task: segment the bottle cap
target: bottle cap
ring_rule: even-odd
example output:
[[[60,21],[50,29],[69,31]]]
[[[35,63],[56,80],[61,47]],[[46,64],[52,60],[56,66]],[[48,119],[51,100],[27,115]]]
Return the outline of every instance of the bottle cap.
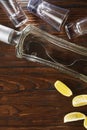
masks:
[[[14,29],[12,29],[8,27],[1,25],[0,26],[0,41],[5,42],[5,43],[10,44],[11,34],[15,33],[14,32]]]

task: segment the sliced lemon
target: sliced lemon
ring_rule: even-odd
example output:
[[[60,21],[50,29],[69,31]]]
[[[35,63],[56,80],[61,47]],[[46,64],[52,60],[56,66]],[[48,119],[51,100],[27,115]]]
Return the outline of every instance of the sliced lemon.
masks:
[[[72,105],[75,107],[79,107],[82,106],[87,105],[87,95],[79,95],[75,97],[74,97],[72,101]]]
[[[86,117],[83,113],[77,112],[73,112],[66,114],[64,117],[64,123],[69,122],[71,122],[85,119]]]
[[[87,116],[84,121],[84,126],[87,130]]]
[[[62,82],[58,80],[57,80],[54,85],[57,90],[58,91],[63,95],[69,97],[72,95],[72,91]]]

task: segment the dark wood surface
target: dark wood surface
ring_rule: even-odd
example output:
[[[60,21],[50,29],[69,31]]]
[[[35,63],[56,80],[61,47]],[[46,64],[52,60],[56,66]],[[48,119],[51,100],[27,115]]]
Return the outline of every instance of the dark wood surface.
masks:
[[[59,71],[52,68],[35,63],[27,61],[24,59],[20,59],[16,58],[15,50],[15,46],[9,46],[1,42],[0,43],[0,130],[78,130],[86,130],[83,126],[83,121],[80,121],[69,123],[64,124],[63,121],[64,115],[70,112],[77,111],[82,112],[87,115],[87,106],[82,107],[78,108],[73,108],[71,102],[74,96],[81,94],[87,94],[87,84],[80,81],[74,78],[62,73]],[[87,16],[87,0],[47,0],[50,2],[54,4],[65,8],[70,9],[70,14],[67,22],[73,21],[83,17]],[[59,33],[49,25],[40,19],[35,16],[31,14],[27,11],[26,7],[28,0],[18,0],[25,12],[29,17],[29,23],[33,24],[38,27],[50,33],[51,34],[58,36],[65,39],[69,41],[65,33],[63,28],[61,32]],[[73,96],[69,98],[63,96],[56,91],[54,87],[54,83],[57,79],[62,81],[71,88],[73,92]],[[0,6],[0,24],[2,24],[11,27],[15,29],[13,25],[9,20],[7,16]],[[87,35],[86,35],[79,38],[72,40],[71,41],[79,45],[82,45],[87,47]],[[81,70],[83,68],[87,75],[87,62],[84,67],[80,64],[79,66]],[[16,29],[19,30],[21,29]]]

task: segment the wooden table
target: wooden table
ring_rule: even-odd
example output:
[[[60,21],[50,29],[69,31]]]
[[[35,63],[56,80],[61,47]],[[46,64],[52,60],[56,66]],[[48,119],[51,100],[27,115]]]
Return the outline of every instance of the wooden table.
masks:
[[[71,103],[74,96],[81,94],[87,94],[87,84],[82,82],[81,81],[62,73],[59,71],[49,67],[40,64],[27,61],[24,59],[20,59],[16,58],[15,50],[15,46],[9,46],[1,42],[0,43],[0,130],[54,130],[86,130],[83,126],[83,121],[80,121],[69,123],[64,124],[63,121],[64,115],[70,112],[77,111],[82,112],[87,115],[87,106],[82,107],[78,108],[74,108]],[[70,14],[67,22],[70,22],[86,16],[87,16],[87,0],[47,0],[50,2],[54,4],[65,8],[70,9]],[[25,12],[29,17],[29,23],[33,24],[38,27],[50,33],[51,34],[58,36],[65,39],[69,41],[63,28],[61,32],[58,32],[49,25],[40,19],[28,12],[27,8],[26,7],[28,0],[18,0]],[[73,96],[69,98],[63,96],[55,90],[54,85],[55,80],[60,80],[70,87],[73,92]],[[11,27],[15,29],[13,25],[8,18],[4,11],[3,11],[0,6],[0,24],[2,24]],[[71,41],[79,45],[82,45],[87,47],[87,35],[83,36],[75,39]],[[79,65],[80,69],[84,69],[85,74],[87,74],[87,62],[84,67],[81,64]]]

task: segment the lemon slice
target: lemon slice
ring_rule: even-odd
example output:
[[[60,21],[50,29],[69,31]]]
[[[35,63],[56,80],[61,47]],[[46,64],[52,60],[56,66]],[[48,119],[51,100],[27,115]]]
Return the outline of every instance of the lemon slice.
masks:
[[[84,126],[87,130],[87,116],[84,121]]]
[[[77,112],[73,112],[66,114],[64,117],[64,123],[69,122],[71,122],[85,119],[86,117],[83,113]]]
[[[87,105],[87,95],[79,95],[75,97],[74,97],[72,101],[72,105],[75,107],[79,107],[82,106]]]
[[[69,97],[72,95],[72,91],[62,82],[58,80],[57,80],[54,85],[57,90],[58,91],[63,95]]]

